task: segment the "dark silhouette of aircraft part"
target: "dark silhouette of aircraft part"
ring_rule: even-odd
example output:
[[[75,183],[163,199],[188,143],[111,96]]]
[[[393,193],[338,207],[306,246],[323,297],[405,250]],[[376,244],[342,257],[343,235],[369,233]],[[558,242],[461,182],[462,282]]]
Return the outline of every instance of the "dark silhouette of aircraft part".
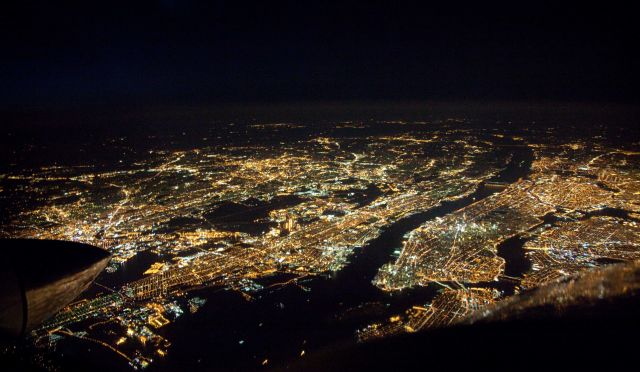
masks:
[[[34,328],[72,301],[88,287],[109,262],[110,255],[107,251],[91,245],[73,242],[49,240],[21,239],[0,239],[0,250],[3,259],[0,268],[0,332],[4,336],[12,336],[17,337]]]

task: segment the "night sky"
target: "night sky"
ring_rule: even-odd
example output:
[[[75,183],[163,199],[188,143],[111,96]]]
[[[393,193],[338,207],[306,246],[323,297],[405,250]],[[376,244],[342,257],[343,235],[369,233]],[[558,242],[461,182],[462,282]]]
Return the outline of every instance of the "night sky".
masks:
[[[87,104],[226,103],[257,103],[315,101],[438,100],[582,101],[636,103],[640,97],[638,88],[640,59],[637,52],[639,31],[636,12],[605,2],[607,8],[579,6],[563,7],[542,3],[482,6],[454,3],[442,9],[421,3],[364,1],[357,3],[305,2],[177,1],[85,1],[78,4],[24,1],[22,6],[0,11],[3,56],[0,63],[1,107],[74,106]]]

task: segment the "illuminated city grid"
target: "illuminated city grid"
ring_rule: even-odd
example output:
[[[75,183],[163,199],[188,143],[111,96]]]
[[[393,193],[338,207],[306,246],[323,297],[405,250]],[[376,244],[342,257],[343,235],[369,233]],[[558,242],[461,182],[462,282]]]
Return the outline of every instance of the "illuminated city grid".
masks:
[[[499,284],[511,283],[514,294],[604,263],[633,260],[639,258],[637,217],[640,212],[639,153],[602,144],[539,142],[534,135],[518,136],[469,128],[456,119],[436,127],[399,121],[378,123],[393,127],[409,124],[425,126],[423,130],[392,134],[348,137],[324,135],[275,145],[233,144],[176,150],[151,150],[137,161],[106,168],[90,164],[79,166],[47,166],[31,169],[16,169],[0,176],[2,197],[12,201],[0,236],[81,241],[106,248],[114,255],[105,276],[116,274],[129,260],[143,252],[152,252],[162,258],[148,268],[143,276],[113,289],[105,287],[95,295],[84,295],[31,334],[34,345],[43,350],[55,350],[57,341],[66,336],[105,346],[135,368],[143,368],[170,352],[171,342],[157,330],[177,321],[185,311],[195,313],[207,300],[189,293],[196,288],[217,287],[240,291],[247,300],[264,289],[258,280],[284,273],[291,278],[287,283],[296,284],[299,279],[334,273],[346,267],[356,248],[364,248],[395,222],[445,203],[469,197],[479,190],[496,187],[493,193],[446,215],[429,220],[407,234],[401,248],[379,270],[372,283],[390,294],[421,286],[438,286],[438,295],[410,307],[406,312],[373,322],[353,333],[362,341],[453,324],[509,297]],[[532,267],[518,276],[506,275],[506,260],[498,254],[499,245],[512,237],[524,238],[523,254]],[[492,181],[511,163],[516,150],[534,154],[526,175],[512,182]],[[298,129],[305,125],[279,123],[252,125],[251,130],[268,132]],[[366,125],[351,122],[335,124],[336,129],[366,129]]]
[[[526,242],[524,247],[527,251],[526,256],[532,263],[532,271],[526,274],[521,284],[522,288],[534,288],[545,282],[572,274],[587,268],[598,266],[602,259],[618,261],[631,261],[640,258],[640,225],[635,221],[630,221],[613,217],[598,216],[580,221],[564,221],[542,231],[534,238]]]

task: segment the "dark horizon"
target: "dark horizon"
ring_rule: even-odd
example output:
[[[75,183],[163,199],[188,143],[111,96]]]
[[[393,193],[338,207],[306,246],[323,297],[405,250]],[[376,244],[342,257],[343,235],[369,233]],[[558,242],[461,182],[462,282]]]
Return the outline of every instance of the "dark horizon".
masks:
[[[112,3],[58,4],[30,1],[1,15],[5,46],[1,72],[4,88],[0,94],[0,109],[65,108],[97,106],[263,104],[280,104],[284,102],[477,101],[568,102],[598,102],[636,104],[640,96],[638,89],[640,59],[635,49],[640,33],[630,10],[614,5],[573,7],[543,4],[474,6],[459,4],[438,9],[416,3],[393,4],[348,2],[337,5],[279,2],[269,5],[248,3],[147,1],[125,6]]]

